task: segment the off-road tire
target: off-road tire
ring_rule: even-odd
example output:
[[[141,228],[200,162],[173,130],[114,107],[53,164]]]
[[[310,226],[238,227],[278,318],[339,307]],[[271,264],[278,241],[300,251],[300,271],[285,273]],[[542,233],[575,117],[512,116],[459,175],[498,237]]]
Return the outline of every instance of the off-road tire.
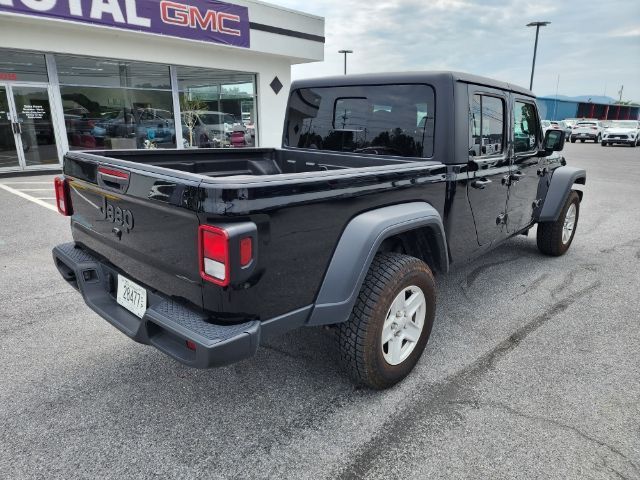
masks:
[[[563,207],[557,220],[553,222],[539,222],[537,229],[537,245],[539,250],[544,254],[552,256],[562,256],[569,248],[574,238],[579,219],[580,201],[579,195],[575,191],[571,191],[568,198]],[[573,202],[576,207],[576,212],[573,230],[569,240],[565,245],[562,241],[562,236],[564,223],[567,212]]]
[[[408,375],[419,359],[427,343],[432,327],[435,314],[436,300],[436,288],[432,273],[428,266],[417,258],[397,253],[379,253],[375,257],[366,276],[350,317],[348,321],[338,325],[338,337],[341,360],[346,370],[356,383],[375,389],[384,389],[392,386]],[[391,365],[384,359],[381,340],[382,330],[386,316],[395,297],[405,288],[412,285],[418,286],[422,291],[426,300],[426,311],[423,329],[412,353],[399,365]]]

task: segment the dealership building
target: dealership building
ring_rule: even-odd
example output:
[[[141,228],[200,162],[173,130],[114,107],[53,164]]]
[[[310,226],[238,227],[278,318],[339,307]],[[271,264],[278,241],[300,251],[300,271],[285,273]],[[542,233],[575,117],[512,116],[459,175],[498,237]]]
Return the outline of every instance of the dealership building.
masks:
[[[201,0],[0,0],[0,172],[46,169],[59,166],[65,151],[112,149],[234,147],[273,147],[280,144],[291,65],[324,60],[324,18],[318,17],[252,0],[239,0],[233,3]]]

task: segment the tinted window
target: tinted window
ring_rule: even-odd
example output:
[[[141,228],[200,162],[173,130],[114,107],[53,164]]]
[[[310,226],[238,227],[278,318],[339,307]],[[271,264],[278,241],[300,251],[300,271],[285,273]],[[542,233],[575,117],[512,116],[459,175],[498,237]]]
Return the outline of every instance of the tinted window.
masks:
[[[532,104],[516,101],[514,108],[514,116],[515,120],[514,131],[514,149],[516,153],[532,151],[537,149],[537,140],[539,137],[539,123],[537,117],[535,108]]]
[[[504,131],[504,104],[503,100],[496,97],[475,94],[472,98],[470,112],[470,137],[469,154],[472,156],[480,156],[498,154],[502,153],[503,149]]]
[[[430,157],[433,153],[434,111],[434,90],[427,85],[394,85],[390,86],[358,86],[300,89],[293,92],[290,99],[287,121],[287,144],[294,147],[325,150],[411,157]]]
[[[61,55],[55,56],[60,84],[72,85],[160,89],[171,89],[169,66],[150,63],[131,62],[122,60],[106,59]]]
[[[48,82],[48,78],[45,58],[44,54],[38,54],[15,51],[4,50],[0,49],[0,81],[10,80],[17,81],[33,81]]]

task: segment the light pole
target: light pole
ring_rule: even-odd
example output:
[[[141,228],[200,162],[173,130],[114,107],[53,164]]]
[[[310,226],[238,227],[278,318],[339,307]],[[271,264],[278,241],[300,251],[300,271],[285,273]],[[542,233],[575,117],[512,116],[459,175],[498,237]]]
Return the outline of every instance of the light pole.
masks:
[[[347,54],[350,54],[354,52],[351,50],[339,50],[338,54],[339,53],[344,54],[344,75],[348,74],[347,73]]]
[[[530,86],[530,90],[532,90],[534,73],[538,41],[539,31],[540,27],[549,25],[552,22],[544,21],[540,22],[532,22],[526,25],[528,27],[536,26],[536,32],[534,50],[532,65],[531,73]]]

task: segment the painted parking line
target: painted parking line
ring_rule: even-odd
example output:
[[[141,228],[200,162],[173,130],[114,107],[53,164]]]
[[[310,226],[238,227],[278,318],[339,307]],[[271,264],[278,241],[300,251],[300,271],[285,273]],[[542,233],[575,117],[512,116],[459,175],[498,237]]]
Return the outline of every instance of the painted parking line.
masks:
[[[54,189],[52,188],[19,188],[19,190],[24,192],[43,191],[54,191]]]
[[[53,180],[49,181],[4,181],[0,182],[3,184],[16,185],[25,185],[38,184],[42,184],[53,185]]]
[[[18,196],[57,213],[57,208],[56,206],[46,202],[45,199],[37,198],[26,193],[18,189],[12,187],[6,184],[11,182],[6,182],[4,183],[0,183],[0,188],[8,192]],[[42,183],[50,183],[48,182],[39,182]],[[10,183],[14,184],[17,182],[12,182]],[[47,197],[46,199],[51,199]],[[46,190],[50,191],[49,189]]]

